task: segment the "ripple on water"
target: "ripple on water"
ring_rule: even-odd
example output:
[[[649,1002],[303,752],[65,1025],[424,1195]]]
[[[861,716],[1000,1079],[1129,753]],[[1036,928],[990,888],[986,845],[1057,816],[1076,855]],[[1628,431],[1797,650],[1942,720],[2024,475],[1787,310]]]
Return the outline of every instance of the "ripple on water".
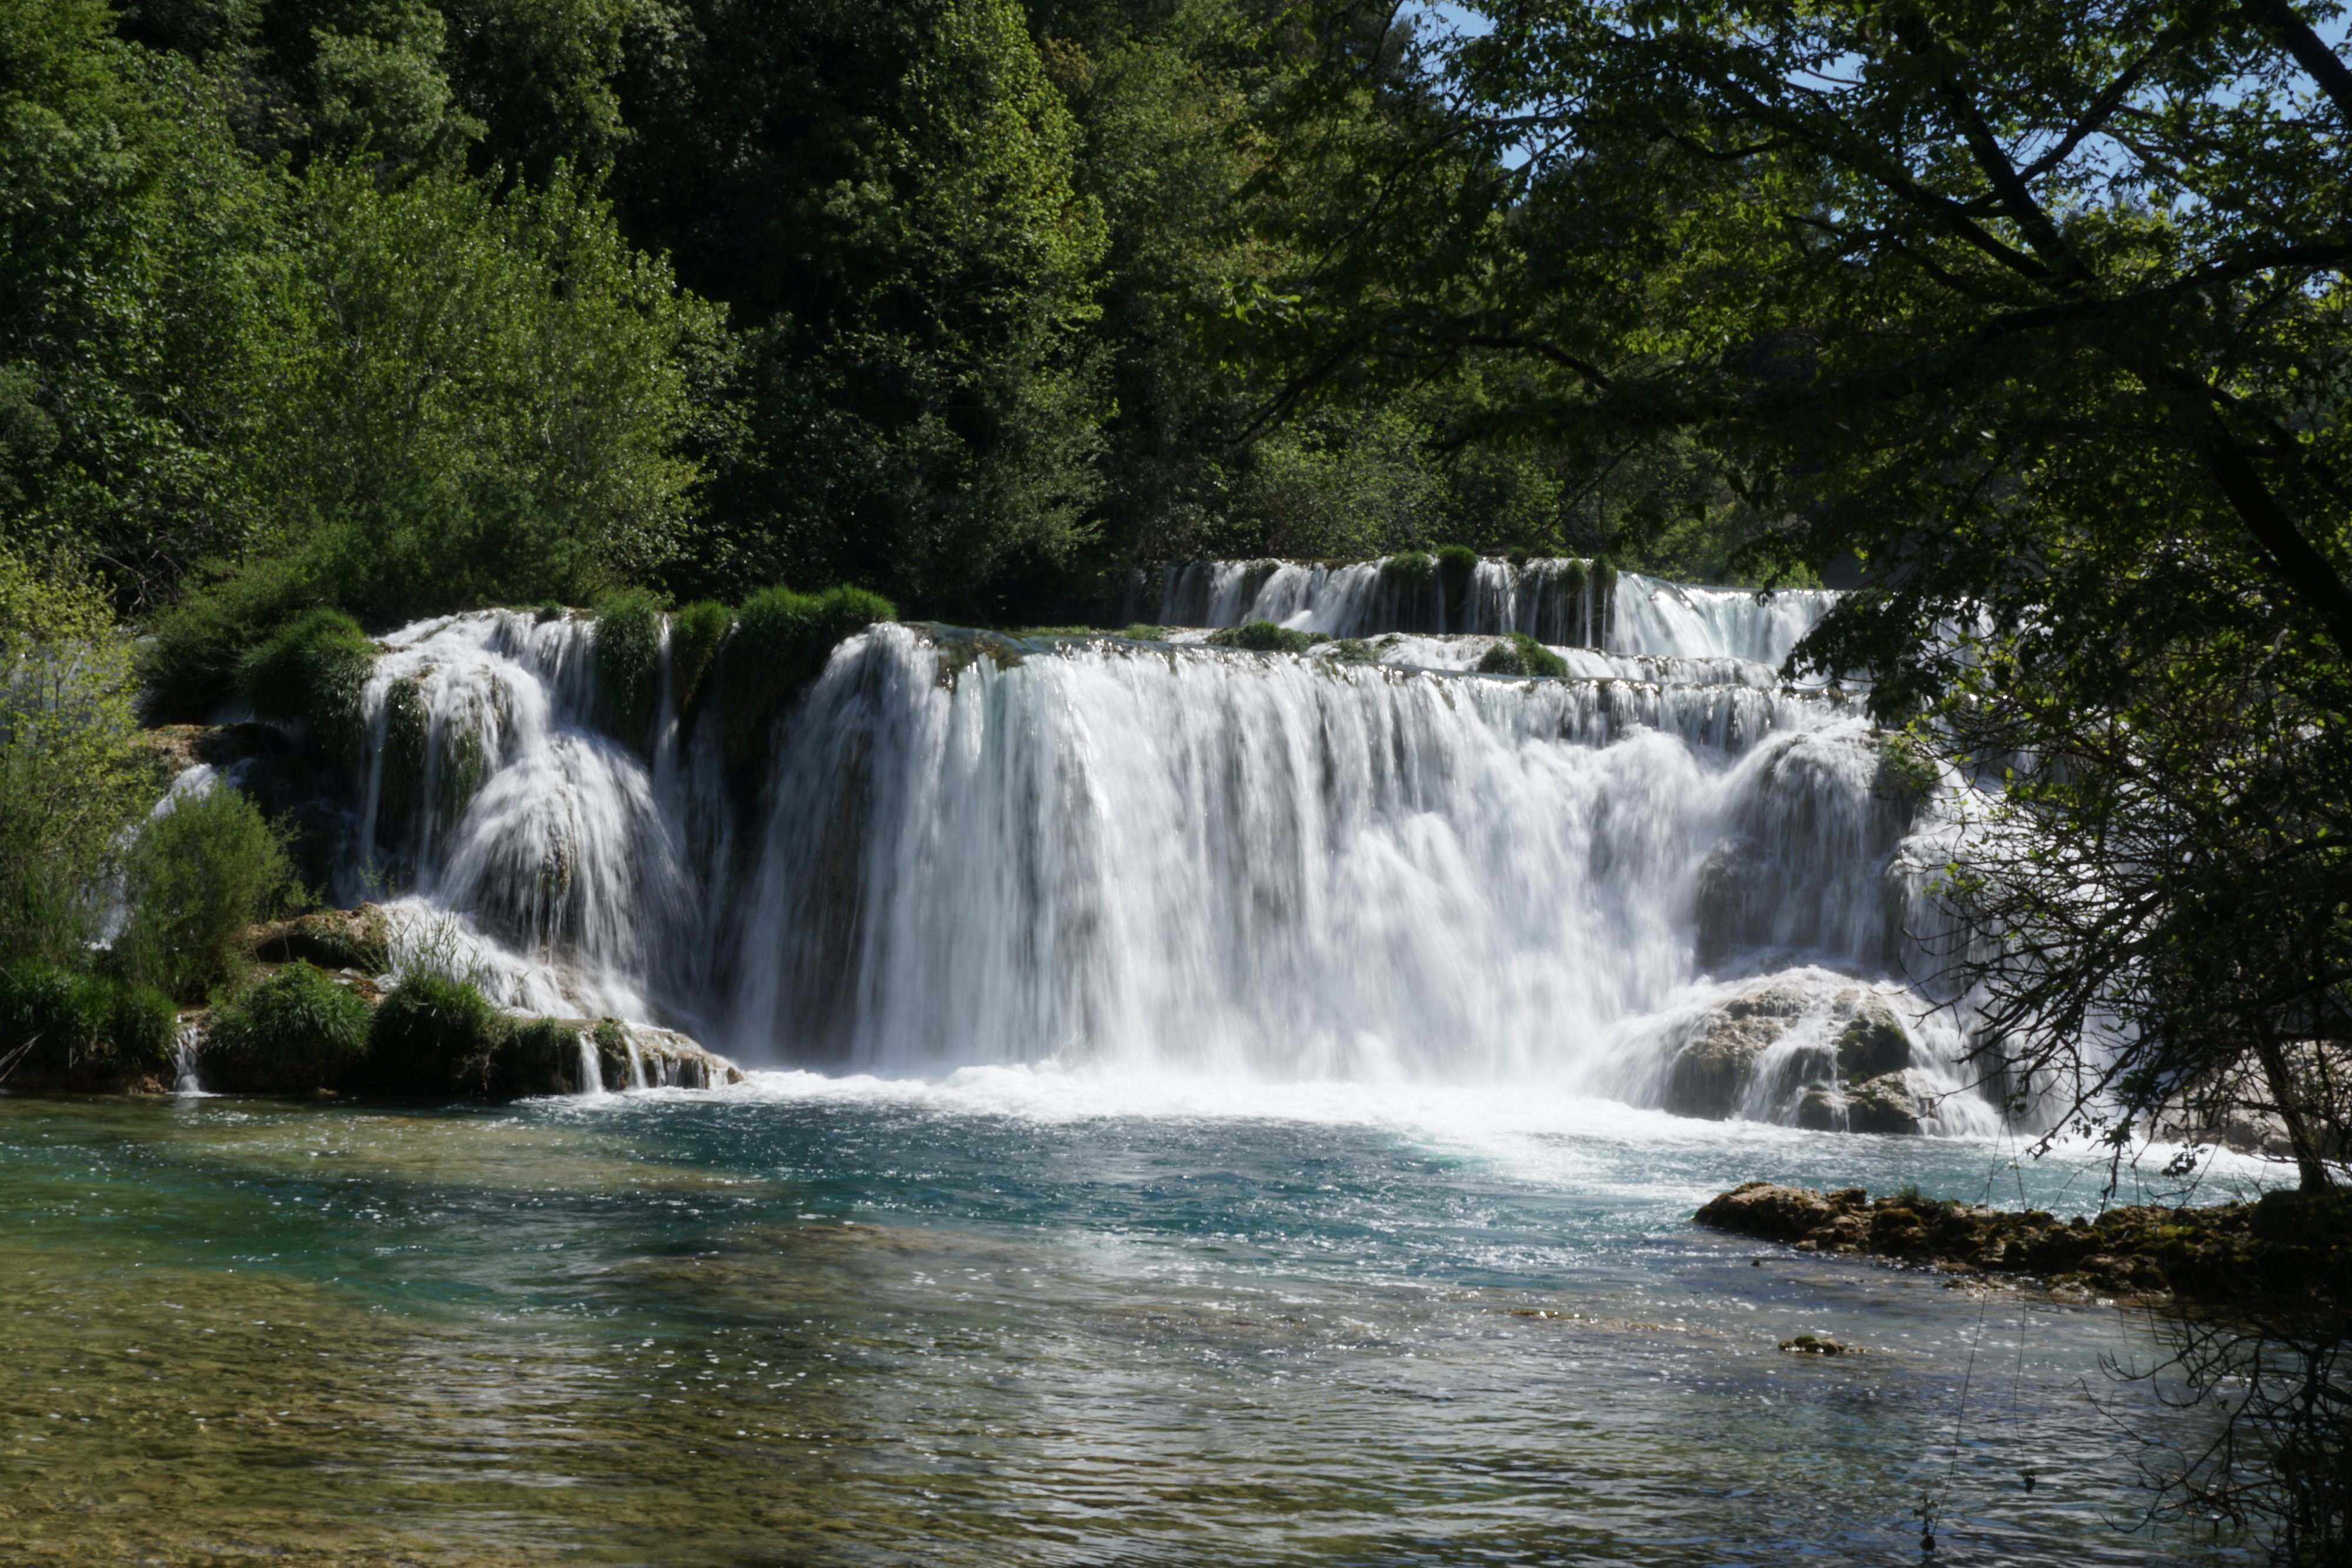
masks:
[[[2226,1547],[2131,1535],[2131,1452],[2091,1403],[2100,1354],[2131,1348],[2129,1319],[2009,1293],[1969,1295],[1920,1274],[1776,1254],[1687,1227],[1691,1197],[1746,1176],[1920,1185],[1975,1197],[1990,1175],[2051,1203],[2081,1176],[2051,1166],[2011,1173],[1987,1146],[1703,1129],[1512,1097],[1261,1092],[1253,1113],[1203,1098],[1152,1114],[1062,1085],[852,1086],[771,1082],[745,1094],[438,1113],[215,1100],[164,1104],[0,1100],[0,1558],[61,1563],[276,1557],[330,1563],[1877,1563],[1914,1551],[1922,1497],[1938,1501],[1948,1553],[2005,1563],[2236,1561]],[[1798,1332],[1830,1335],[1865,1355],[1800,1359],[1774,1347]]]

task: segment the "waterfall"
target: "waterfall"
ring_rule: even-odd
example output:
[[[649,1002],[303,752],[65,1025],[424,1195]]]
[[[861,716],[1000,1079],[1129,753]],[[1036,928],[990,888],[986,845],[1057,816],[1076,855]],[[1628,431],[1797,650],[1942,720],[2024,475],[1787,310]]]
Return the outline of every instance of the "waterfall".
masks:
[[[578,1046],[577,1091],[581,1095],[590,1098],[603,1098],[606,1092],[603,1083],[599,1054],[592,1030],[583,1029],[578,1033]]]
[[[1878,738],[1848,695],[1784,688],[1766,665],[1710,646],[1660,653],[1567,647],[1568,679],[1495,679],[1441,668],[1486,639],[1402,638],[1383,664],[1087,639],[992,645],[945,630],[886,624],[849,639],[775,723],[769,766],[748,783],[724,766],[714,714],[683,725],[666,696],[647,750],[606,735],[595,706],[591,625],[491,612],[419,623],[390,637],[367,692],[372,748],[349,882],[389,879],[394,920],[450,935],[499,1001],[561,1016],[606,1016],[681,1028],[748,1062],[927,1073],[992,1062],[1277,1077],[1550,1082],[1646,1105],[1668,1102],[1668,1064],[1723,1007],[1766,984],[1843,1019],[1858,987],[1910,1019],[1911,1065],[1942,1089],[1960,1087],[1958,1031],[1906,989],[1909,920],[1937,826],[1882,788]],[[1957,1093],[1928,1117],[1948,1130],[1990,1123],[1983,1100]],[[1744,1113],[1789,1119],[1788,1096]],[[631,1087],[648,1082],[633,1039]]]
[[[173,1051],[173,1092],[182,1094],[196,1094],[204,1092],[200,1073],[200,1053],[204,1037],[200,1024],[192,1019],[180,1021],[176,1029]]]
[[[1635,572],[1613,573],[1591,561],[1570,558],[1478,561],[1458,592],[1449,591],[1428,558],[1389,558],[1344,565],[1266,559],[1188,562],[1165,569],[1158,617],[1168,625],[1219,628],[1265,619],[1297,630],[1360,637],[1389,633],[1528,633],[1547,645],[1599,648],[1623,654],[1696,659],[1733,659],[1774,668],[1834,604],[1838,594],[1828,590],[1778,590],[1761,599],[1753,590],[1685,585]]]

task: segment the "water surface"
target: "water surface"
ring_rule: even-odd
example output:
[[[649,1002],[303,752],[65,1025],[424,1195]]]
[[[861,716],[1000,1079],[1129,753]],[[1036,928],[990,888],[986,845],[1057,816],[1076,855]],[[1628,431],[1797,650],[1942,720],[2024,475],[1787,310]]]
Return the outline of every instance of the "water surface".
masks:
[[[484,1111],[235,1101],[0,1101],[0,1558],[12,1563],[1757,1563],[1917,1561],[1920,1508],[1937,1510],[1939,1563],[2210,1563],[2252,1560],[2229,1545],[2137,1531],[2132,1432],[2194,1437],[2101,1373],[2101,1356],[2145,1354],[2144,1332],[2116,1308],[1949,1288],[1937,1275],[1797,1256],[1690,1227],[1697,1200],[1749,1176],[2095,1208],[2102,1176],[1983,1143],[1870,1138],[1688,1122],[1524,1092],[1107,1081],[1000,1068],[927,1085],[771,1074],[730,1095],[659,1092]],[[1799,1332],[1832,1336],[1867,1354],[1820,1361],[1774,1348]]]

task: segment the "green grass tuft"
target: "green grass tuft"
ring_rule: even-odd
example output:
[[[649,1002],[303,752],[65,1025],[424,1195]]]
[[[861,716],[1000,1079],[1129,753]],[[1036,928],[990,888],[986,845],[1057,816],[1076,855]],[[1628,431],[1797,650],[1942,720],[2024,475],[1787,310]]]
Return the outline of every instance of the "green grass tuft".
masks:
[[[245,653],[236,669],[236,690],[264,719],[304,724],[311,745],[329,761],[355,774],[363,755],[362,695],[378,653],[356,621],[339,610],[319,609],[285,626]]]
[[[1302,653],[1314,644],[1316,638],[1306,632],[1282,627],[1272,621],[1262,620],[1213,632],[1207,640],[1210,646],[1261,652]]]
[[[597,606],[593,645],[599,707],[604,726],[615,737],[641,752],[649,749],[657,699],[663,619],[653,597],[640,591],[629,590],[605,596]]]
[[[362,997],[332,981],[310,964],[299,960],[236,997],[215,1015],[203,1052],[203,1073],[210,1088],[263,1092],[298,1092],[343,1086],[357,1079],[368,1051],[373,1010]]]
[[[470,1092],[492,1073],[494,1060],[512,1029],[511,1020],[468,982],[429,971],[409,974],[376,1010],[370,1030],[365,1077],[368,1088],[379,1093],[431,1095]]]
[[[1479,673],[1524,676],[1564,676],[1569,673],[1566,662],[1525,632],[1514,632],[1489,648],[1475,667]]]

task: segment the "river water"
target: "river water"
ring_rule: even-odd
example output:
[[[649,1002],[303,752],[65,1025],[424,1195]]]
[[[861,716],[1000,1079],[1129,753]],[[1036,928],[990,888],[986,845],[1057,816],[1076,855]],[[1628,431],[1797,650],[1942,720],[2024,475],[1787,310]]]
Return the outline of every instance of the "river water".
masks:
[[[2115,1306],[1952,1288],[1938,1275],[1801,1256],[1699,1230],[1686,1218],[1706,1195],[1753,1176],[2095,1208],[2103,1173],[1979,1140],[1885,1138],[1682,1121],[1602,1102],[1536,1093],[1136,1078],[998,1067],[927,1082],[768,1072],[721,1094],[663,1091],[490,1109],[403,1110],[194,1097],[153,1103],[0,1100],[0,1561],[17,1563],[1875,1563],[1919,1560],[1920,1509],[1935,1511],[1938,1563],[2227,1563],[2249,1556],[2173,1531],[2137,1531],[2138,1441],[2202,1429],[2102,1371],[2102,1358],[2147,1354],[2138,1320]],[[1803,1332],[1865,1353],[1827,1360],[1775,1349]]]

